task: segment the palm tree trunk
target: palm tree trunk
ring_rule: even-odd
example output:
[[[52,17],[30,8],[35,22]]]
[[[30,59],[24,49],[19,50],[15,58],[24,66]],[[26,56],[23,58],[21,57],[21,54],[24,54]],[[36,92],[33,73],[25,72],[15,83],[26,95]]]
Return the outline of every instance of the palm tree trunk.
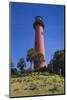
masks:
[[[32,70],[32,62],[30,62],[30,70]]]

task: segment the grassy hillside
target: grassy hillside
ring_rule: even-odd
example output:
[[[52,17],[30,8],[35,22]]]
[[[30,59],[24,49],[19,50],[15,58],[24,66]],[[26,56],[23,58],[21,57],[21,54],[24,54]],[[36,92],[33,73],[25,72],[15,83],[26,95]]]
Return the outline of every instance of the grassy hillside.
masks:
[[[44,95],[59,94],[64,94],[64,77],[54,74],[46,73],[48,72],[43,73],[43,72],[38,73],[36,72],[32,72],[32,74],[30,75],[24,76],[17,78],[11,78],[11,92],[10,90],[11,97],[22,96],[29,96]]]

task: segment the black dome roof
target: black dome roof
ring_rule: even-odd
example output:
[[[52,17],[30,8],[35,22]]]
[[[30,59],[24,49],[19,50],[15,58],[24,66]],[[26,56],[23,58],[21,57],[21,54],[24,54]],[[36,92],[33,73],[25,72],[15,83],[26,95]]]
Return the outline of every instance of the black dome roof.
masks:
[[[36,15],[35,20],[33,24],[34,30],[37,24],[38,26],[38,24],[42,26],[44,30],[44,24],[43,20],[41,16],[37,16]]]

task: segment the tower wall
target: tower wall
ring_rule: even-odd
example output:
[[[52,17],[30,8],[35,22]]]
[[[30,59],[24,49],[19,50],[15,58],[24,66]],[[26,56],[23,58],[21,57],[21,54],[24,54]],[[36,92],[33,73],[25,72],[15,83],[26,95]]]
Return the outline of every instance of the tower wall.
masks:
[[[45,53],[44,40],[44,30],[42,26],[41,25],[37,25],[35,29],[35,51],[37,52],[41,52],[44,56],[45,59]],[[47,63],[43,62],[36,67],[40,68],[46,66],[46,64]]]

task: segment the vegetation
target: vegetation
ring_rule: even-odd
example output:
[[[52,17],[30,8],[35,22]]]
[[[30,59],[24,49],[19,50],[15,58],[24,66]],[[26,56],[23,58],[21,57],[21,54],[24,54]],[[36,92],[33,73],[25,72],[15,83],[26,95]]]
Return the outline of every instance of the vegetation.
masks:
[[[20,58],[19,62],[18,62],[17,66],[22,73],[24,71],[24,67],[26,67],[26,64],[24,58]]]
[[[64,75],[65,74],[64,69],[65,71],[65,67],[64,63],[65,65],[64,60],[64,50],[58,50],[60,51],[56,51],[54,54],[53,59],[51,59],[49,66],[48,64],[48,69],[49,71],[57,74]]]
[[[41,52],[35,53],[35,50],[32,48],[27,51],[27,55],[26,59],[29,63],[30,61],[30,69],[28,68],[29,69],[25,69],[26,65],[26,63],[24,59],[25,58],[20,58],[20,59],[17,65],[17,68],[15,67],[13,61],[10,66],[11,70],[11,97],[24,96],[29,96],[44,95],[62,94],[66,93],[65,92],[64,89],[64,77],[65,73],[64,70],[65,72],[64,54],[64,50],[60,50],[55,52],[53,57],[50,61],[50,63],[49,63],[47,68],[45,67],[44,67],[40,69],[37,68],[38,63],[39,64],[45,62],[45,60],[43,54],[39,53]],[[36,65],[36,67],[35,65],[33,70],[32,68],[32,64]],[[19,70],[16,69],[19,68]]]
[[[13,62],[11,62],[11,67],[10,65],[11,69],[11,75],[14,76],[12,75],[17,76],[22,76],[22,73],[26,73],[24,74],[28,73],[27,74],[32,72],[29,71],[36,72],[42,72],[49,71],[49,72],[61,75],[63,75],[64,77],[65,73],[65,67],[64,63],[65,65],[64,60],[64,50],[59,50],[55,52],[53,57],[50,61],[50,63],[49,63],[47,68],[45,67],[44,67],[40,69],[39,70],[37,66],[41,63],[45,62],[45,60],[43,54],[39,52],[37,54],[33,48],[29,49],[28,49],[27,53],[27,57],[26,58],[27,62],[30,62],[30,68],[29,68],[26,70],[25,71],[26,63],[24,59],[25,58],[20,58],[20,59],[17,65],[17,68],[15,67]],[[34,65],[34,69],[32,69],[32,63]],[[19,70],[16,69],[19,68]]]
[[[32,71],[32,62],[34,62],[35,50],[32,48],[28,50],[27,53],[27,61],[30,62],[30,68]]]
[[[41,63],[45,62],[45,61],[44,57],[42,53],[38,52],[38,54],[37,52],[34,58],[34,64],[37,65],[34,67],[37,68],[35,67],[37,66]]]
[[[32,70],[32,62],[34,65],[35,68],[38,68],[36,66],[38,66],[40,63],[45,62],[45,60],[43,54],[39,52],[37,53],[35,52],[35,50],[32,48],[27,51],[27,61],[30,62],[30,68]],[[35,66],[35,65],[37,65]]]
[[[17,67],[16,69],[13,62],[11,62],[10,67],[11,71],[11,75],[14,76],[16,75],[17,77],[18,72],[17,71]]]
[[[64,77],[62,76],[58,76],[60,75],[53,74],[46,72],[42,72],[36,73],[38,72],[32,72],[32,77],[31,75],[27,75],[22,77],[15,78],[11,78],[11,97],[24,96],[30,96],[43,95],[47,95],[60,94],[64,94]]]

